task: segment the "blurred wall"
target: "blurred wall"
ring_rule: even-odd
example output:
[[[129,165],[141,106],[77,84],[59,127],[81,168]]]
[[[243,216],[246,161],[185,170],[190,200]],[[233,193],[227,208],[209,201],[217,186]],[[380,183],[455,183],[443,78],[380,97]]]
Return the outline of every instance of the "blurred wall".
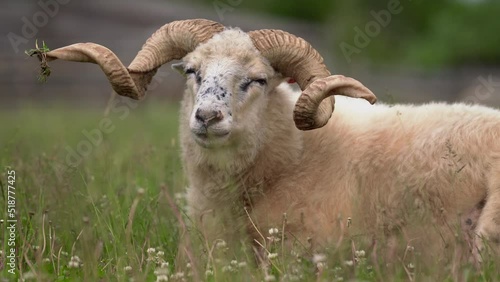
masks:
[[[78,42],[94,42],[104,45],[114,51],[126,66],[131,61],[147,38],[159,27],[171,21],[192,18],[205,18],[214,20],[229,26],[237,26],[245,30],[268,28],[284,29],[306,39],[321,52],[332,72],[353,76],[360,80],[383,100],[389,102],[424,102],[434,100],[456,101],[462,100],[500,106],[500,68],[475,66],[429,72],[401,66],[384,67],[368,64],[347,64],[343,58],[335,57],[334,52],[330,52],[332,42],[338,45],[331,30],[321,24],[253,13],[238,7],[238,1],[217,0],[204,5],[187,1],[181,2],[162,0],[108,0],[104,1],[50,0],[32,1],[2,0],[0,7],[0,17],[2,21],[0,28],[0,107],[7,109],[21,108],[28,103],[43,103],[48,105],[62,102],[80,106],[91,106],[104,107],[112,90],[97,65],[55,61],[51,63],[52,75],[46,84],[37,83],[38,62],[35,58],[27,58],[23,50],[34,48],[35,40],[44,40],[51,49]],[[148,94],[148,99],[165,99],[178,100],[183,90],[183,79],[168,67],[164,65],[156,76],[156,85]]]

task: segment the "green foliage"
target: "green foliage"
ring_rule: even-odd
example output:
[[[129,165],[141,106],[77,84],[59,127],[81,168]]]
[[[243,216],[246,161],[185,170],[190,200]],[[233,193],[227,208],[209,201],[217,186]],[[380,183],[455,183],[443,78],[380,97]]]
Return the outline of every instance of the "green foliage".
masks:
[[[436,68],[470,64],[484,64],[491,65],[500,63],[500,37],[495,35],[499,26],[497,18],[500,13],[500,2],[492,0],[474,1],[445,0],[441,1],[425,0],[363,0],[341,1],[319,0],[308,1],[302,0],[281,1],[277,0],[257,0],[253,1],[235,0],[222,0],[212,1],[192,0],[212,7],[226,13],[239,9],[251,12],[307,21],[316,22],[332,35],[326,38],[333,38],[329,48],[340,58],[346,57],[340,46],[341,42],[347,42],[360,50],[346,61],[369,61],[379,64],[408,64],[415,66]],[[370,37],[370,43],[365,47],[356,46],[353,41],[356,35],[354,28],[357,27],[364,31],[367,24],[374,20],[373,13],[388,9],[390,3],[396,3],[403,8],[402,13],[392,14],[389,24],[381,27],[377,35]]]
[[[25,50],[25,54],[31,57],[36,55],[40,61],[40,72],[38,76],[38,81],[44,83],[46,82],[51,73],[50,67],[49,66],[47,62],[47,58],[46,53],[50,51],[50,50],[43,40],[41,49],[38,45],[38,40],[36,40],[35,43],[35,49]]]
[[[495,17],[500,11],[500,2],[484,1],[480,3],[472,4],[456,1],[432,1],[428,0],[412,1],[399,1],[402,11],[396,14],[392,14],[389,22],[386,26],[380,25],[380,32],[371,38],[368,46],[360,48],[354,44],[355,32],[354,27],[358,27],[364,31],[368,23],[375,20],[373,14],[386,9],[390,1],[366,1],[358,0],[344,4],[341,9],[343,16],[332,15],[332,20],[329,24],[334,30],[336,43],[334,49],[340,57],[344,56],[339,46],[340,42],[346,42],[360,49],[359,53],[352,56],[354,60],[369,60],[379,64],[399,64],[404,63],[416,66],[430,67],[434,68],[467,64],[500,64],[500,39],[495,34],[495,29],[498,25]]]
[[[443,9],[440,13],[433,18],[425,40],[413,40],[408,47],[407,57],[411,60],[432,66],[447,65],[478,64],[478,63],[491,65],[500,63],[500,37],[496,35],[498,27],[498,23],[495,19],[500,12],[500,2],[491,2],[487,4],[466,6],[458,4],[450,5],[447,9]]]

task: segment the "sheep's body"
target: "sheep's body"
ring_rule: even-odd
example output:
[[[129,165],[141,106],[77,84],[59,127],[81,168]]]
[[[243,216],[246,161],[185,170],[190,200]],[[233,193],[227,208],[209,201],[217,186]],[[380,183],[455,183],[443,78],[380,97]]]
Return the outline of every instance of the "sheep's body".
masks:
[[[337,98],[336,108],[330,122],[321,129],[303,132],[297,129],[292,119],[293,107],[299,94],[283,83],[283,78],[269,68],[244,34],[233,30],[219,34],[184,58],[185,64],[197,66],[204,79],[200,85],[189,78],[181,113],[181,137],[183,163],[189,180],[188,201],[191,216],[209,239],[234,239],[235,233],[242,232],[256,239],[261,239],[253,225],[262,230],[283,225],[283,213],[287,214],[286,232],[303,242],[311,238],[313,242],[321,245],[337,241],[346,230],[346,219],[353,218],[349,233],[371,235],[402,231],[406,239],[413,240],[435,232],[445,239],[454,233],[460,224],[472,225],[473,230],[476,222],[463,217],[478,215],[477,210],[482,210],[475,232],[495,241],[500,238],[500,111],[480,106],[433,104],[420,106],[384,105],[371,106],[366,101],[349,98]],[[269,81],[264,93],[252,94],[248,101],[229,102],[232,110],[233,141],[221,146],[200,146],[191,135],[194,110],[205,99],[198,96],[207,76],[221,77],[221,81],[212,82],[225,88],[224,79],[231,85],[232,77],[249,70],[266,73]],[[237,90],[228,86],[227,91],[236,96]],[[428,229],[422,231],[422,222]]]
[[[500,179],[500,146],[496,141],[500,136],[500,112],[477,106],[435,104],[417,107],[407,106],[373,106],[349,98],[337,99],[336,110],[329,124],[322,129],[311,132],[294,132],[303,145],[298,158],[292,162],[301,166],[286,165],[286,171],[269,187],[263,187],[267,192],[254,206],[254,216],[257,222],[278,226],[285,211],[288,216],[288,230],[303,241],[309,236],[314,242],[323,243],[338,239],[343,231],[338,221],[340,216],[344,222],[349,217],[353,218],[350,234],[386,234],[406,228],[441,227],[437,229],[425,229],[426,234],[438,232],[449,235],[459,227],[461,215],[468,215],[487,197],[488,182]],[[406,233],[408,240],[418,238],[422,233],[415,234]],[[485,222],[492,219],[481,218]]]

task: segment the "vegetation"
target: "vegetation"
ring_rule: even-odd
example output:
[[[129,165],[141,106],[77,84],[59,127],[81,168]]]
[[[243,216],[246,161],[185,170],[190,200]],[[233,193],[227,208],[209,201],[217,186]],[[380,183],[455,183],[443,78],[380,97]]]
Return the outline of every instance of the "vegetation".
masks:
[[[372,1],[359,0],[343,2],[332,13],[331,20],[326,24],[332,27],[336,40],[335,52],[339,52],[339,42],[347,42],[352,44],[356,34],[354,27],[359,27],[363,32],[370,21],[377,21],[380,25],[380,32],[373,37],[369,45],[363,48],[363,52],[356,55],[353,59],[362,60],[369,60],[381,64],[399,64],[404,63],[416,66],[437,68],[444,67],[453,67],[470,64],[482,64],[491,65],[500,63],[500,41],[498,37],[493,36],[496,26],[495,15],[500,12],[500,3],[495,1],[430,1],[426,0],[412,1],[388,1],[384,0]],[[399,2],[399,13],[391,13],[391,18],[385,26],[382,22],[374,17],[374,13],[378,13],[383,10],[387,11],[391,2]]]
[[[229,249],[222,241],[203,243],[195,229],[193,233],[195,247],[208,244],[211,250],[198,267],[182,263],[176,271],[174,264],[180,233],[178,218],[184,207],[183,189],[186,184],[182,174],[177,137],[177,107],[159,102],[150,103],[146,102],[127,112],[110,110],[108,117],[95,110],[70,109],[63,105],[51,105],[47,108],[28,107],[18,112],[1,112],[0,118],[6,122],[0,129],[0,180],[2,192],[0,207],[7,207],[7,170],[15,170],[16,246],[17,250],[16,275],[28,280],[51,281],[133,281],[193,281],[197,277],[207,281],[345,281],[353,279],[367,281],[451,281],[462,275],[466,281],[500,281],[500,261],[486,261],[481,272],[466,263],[455,265],[453,255],[430,263],[420,256],[418,248],[410,245],[398,246],[394,259],[388,260],[373,253],[369,245],[365,245],[354,237],[346,237],[343,244],[332,246],[319,254],[308,253],[307,246],[283,246],[283,225],[271,230],[261,230],[266,242],[268,268],[264,270],[255,266],[255,256],[247,249]],[[13,282],[16,278],[7,272],[6,255],[8,235],[4,221],[1,225],[0,242],[3,252],[0,256],[0,277]],[[110,121],[101,141],[96,131],[107,117]],[[80,163],[72,152],[82,157]],[[71,163],[78,163],[74,168],[67,166]],[[87,141],[92,145],[88,148],[83,145]]]
[[[42,42],[42,46],[41,49],[38,45],[38,41],[36,39],[35,44],[35,49],[25,50],[25,54],[31,57],[36,55],[40,61],[40,72],[38,76],[38,81],[41,82],[46,82],[51,73],[50,67],[49,67],[47,62],[46,53],[50,51],[50,50],[45,43],[46,42]]]
[[[352,56],[352,61],[364,62],[368,61],[378,64],[409,64],[413,66],[433,68],[454,67],[462,65],[491,65],[500,63],[500,37],[496,36],[496,30],[498,26],[497,16],[500,12],[500,2],[492,0],[445,0],[441,1],[423,0],[362,0],[342,1],[320,0],[307,1],[303,0],[292,0],[285,2],[277,0],[258,0],[254,1],[234,0],[220,0],[215,1],[195,0],[192,1],[219,7],[220,11],[232,11],[237,9],[317,23],[324,26],[324,31],[330,33],[325,38],[332,38],[330,49],[341,58],[345,56],[340,45],[343,41],[362,50]],[[367,46],[356,46],[354,40],[357,34],[356,27],[363,31],[370,21],[378,22],[380,30],[373,29],[375,35],[370,37]],[[380,24],[373,14],[388,9],[391,4],[401,8],[399,13],[392,13],[388,24]],[[351,57],[346,63],[351,63]]]

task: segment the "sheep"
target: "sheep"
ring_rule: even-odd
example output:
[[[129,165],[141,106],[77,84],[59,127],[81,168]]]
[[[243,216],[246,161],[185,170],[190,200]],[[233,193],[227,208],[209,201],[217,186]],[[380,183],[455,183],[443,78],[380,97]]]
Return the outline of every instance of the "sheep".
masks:
[[[430,238],[444,238],[436,245],[445,245],[453,241],[458,226],[473,240],[470,249],[478,260],[486,241],[498,249],[500,234],[500,111],[479,105],[433,103],[419,106],[374,104],[377,96],[355,79],[329,73],[320,54],[305,40],[280,30],[259,30],[246,33],[237,28],[227,28],[213,21],[198,19],[171,22],[162,27],[150,37],[127,69],[109,49],[94,43],[79,43],[38,55],[45,61],[58,59],[99,64],[117,93],[137,100],[143,97],[152,78],[160,66],[173,60],[183,60],[172,66],[186,77],[186,88],[181,105],[180,132],[182,164],[189,183],[187,190],[189,215],[211,244],[216,240],[237,241],[243,236],[255,241],[263,240],[260,230],[281,226],[286,213],[286,236],[317,249],[336,242],[348,232],[370,238],[391,237],[403,234],[405,239],[427,243]],[[289,82],[296,81],[302,92],[294,91]]]

